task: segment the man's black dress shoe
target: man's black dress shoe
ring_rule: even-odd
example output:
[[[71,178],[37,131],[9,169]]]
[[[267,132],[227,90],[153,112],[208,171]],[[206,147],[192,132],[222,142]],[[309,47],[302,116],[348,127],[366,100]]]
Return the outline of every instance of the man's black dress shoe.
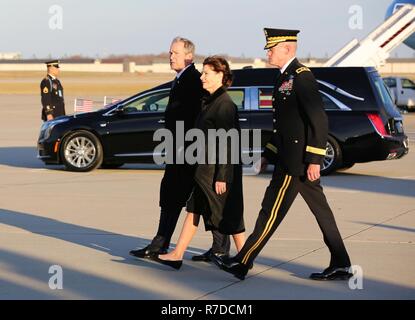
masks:
[[[222,265],[225,264],[229,264],[234,262],[233,258],[229,257],[229,255],[221,254],[215,254],[211,256],[212,261],[220,268],[222,268]],[[250,270],[253,268],[253,261],[251,264],[247,266],[249,271]]]
[[[159,255],[154,255],[152,258],[152,260],[161,264],[163,264],[171,267],[177,270],[182,266],[182,260],[163,260],[159,258]]]
[[[200,255],[195,255],[191,257],[192,261],[203,262],[211,262],[212,249],[210,249],[204,253]]]
[[[224,258],[219,256],[215,256],[214,255],[213,260],[218,267],[227,272],[232,274],[236,277],[241,280],[244,280],[247,273],[250,268],[247,266],[237,261],[236,261],[232,258]]]
[[[315,280],[325,281],[330,280],[347,280],[353,276],[353,274],[349,272],[349,267],[342,267],[336,268],[330,267],[320,273],[313,273],[310,275],[310,279]]]
[[[224,253],[214,253],[213,254],[212,249],[210,249],[204,253],[200,255],[198,255],[192,256],[192,261],[203,262],[212,262],[214,257],[214,256],[219,257],[229,257],[229,255]]]
[[[133,256],[137,258],[147,258],[151,259],[155,256],[159,254],[165,254],[167,253],[167,249],[162,248],[157,250],[152,249],[149,244],[148,246],[144,247],[145,248],[131,250],[129,253],[132,257]]]

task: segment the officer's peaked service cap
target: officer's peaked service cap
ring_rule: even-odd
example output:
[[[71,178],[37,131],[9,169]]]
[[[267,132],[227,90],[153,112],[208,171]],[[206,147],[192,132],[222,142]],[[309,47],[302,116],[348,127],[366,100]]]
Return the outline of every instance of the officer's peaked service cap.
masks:
[[[59,60],[50,60],[52,61],[48,61],[44,63],[48,66],[46,67],[50,67],[52,66],[58,68],[59,68]]]
[[[297,34],[301,31],[297,30],[278,29],[268,28],[264,28],[264,31],[266,39],[266,44],[264,48],[264,50],[270,49],[271,48],[277,45],[278,43],[283,42],[296,42],[297,40]]]

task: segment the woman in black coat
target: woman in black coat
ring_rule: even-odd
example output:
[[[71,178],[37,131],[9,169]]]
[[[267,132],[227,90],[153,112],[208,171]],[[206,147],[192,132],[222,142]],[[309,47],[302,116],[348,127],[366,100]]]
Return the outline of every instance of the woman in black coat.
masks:
[[[222,233],[232,235],[238,252],[242,247],[245,241],[243,213],[242,170],[240,162],[240,132],[237,108],[226,91],[232,80],[232,75],[227,60],[217,56],[205,58],[201,79],[203,88],[210,94],[203,98],[201,111],[196,121],[195,127],[203,131],[205,138],[205,146],[204,163],[199,163],[196,169],[195,176],[196,184],[187,203],[187,209],[188,213],[176,247],[172,252],[154,257],[155,261],[165,264],[177,269],[181,267],[184,253],[197,230],[201,214],[203,217],[206,230],[218,230]],[[210,129],[219,130],[226,134],[233,135],[234,139],[227,137],[224,144],[213,142],[208,139]],[[213,145],[216,149],[214,153],[210,153]]]

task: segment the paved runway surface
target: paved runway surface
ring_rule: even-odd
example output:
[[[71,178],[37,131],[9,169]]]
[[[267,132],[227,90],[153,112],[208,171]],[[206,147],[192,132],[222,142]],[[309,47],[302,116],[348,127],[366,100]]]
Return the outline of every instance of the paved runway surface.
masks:
[[[37,159],[35,146],[40,125],[39,97],[28,95],[0,95],[0,299],[415,299],[415,113],[405,115],[405,129],[410,137],[411,152],[404,159],[360,164],[348,170],[322,179],[326,194],[333,209],[341,232],[354,264],[359,266],[363,272],[363,288],[352,290],[348,282],[317,282],[307,279],[310,273],[324,269],[329,263],[329,253],[323,242],[317,224],[302,199],[298,197],[286,218],[256,261],[255,266],[245,281],[240,281],[210,264],[189,261],[192,254],[202,252],[210,247],[211,237],[201,226],[186,255],[183,267],[178,271],[147,261],[137,261],[127,254],[131,248],[145,245],[154,234],[159,218],[158,195],[162,170],[134,165],[130,165],[117,170],[99,170],[89,173],[73,173],[65,171],[60,167],[46,167]],[[244,177],[245,209],[247,232],[252,230],[270,174]],[[55,265],[61,266],[63,273],[63,289],[52,290],[49,286],[50,277],[49,268]],[[173,240],[177,241],[184,215],[183,213]]]

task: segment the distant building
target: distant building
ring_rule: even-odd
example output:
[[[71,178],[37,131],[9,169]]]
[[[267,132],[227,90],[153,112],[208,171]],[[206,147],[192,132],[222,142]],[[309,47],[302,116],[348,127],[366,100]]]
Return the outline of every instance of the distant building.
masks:
[[[21,53],[19,52],[0,52],[0,60],[20,60],[21,58]]]
[[[97,59],[81,57],[76,57],[60,59],[61,65],[61,70],[65,72],[103,72],[132,73],[136,72],[143,73],[149,72],[154,73],[174,73],[171,69],[167,58],[163,58],[146,55],[141,58],[138,55],[133,58],[129,57],[114,57],[101,59]],[[10,72],[17,71],[44,71],[45,67],[44,62],[47,59],[20,59],[20,53],[0,53],[0,72],[5,71]],[[415,74],[415,58],[390,58],[382,65],[377,68],[380,74],[385,75],[398,75]],[[227,57],[231,69],[254,68],[266,68],[271,67],[265,59],[255,58],[243,58]],[[298,59],[308,67],[322,67],[327,59],[307,57]],[[202,58],[195,60],[196,69],[202,70]]]

